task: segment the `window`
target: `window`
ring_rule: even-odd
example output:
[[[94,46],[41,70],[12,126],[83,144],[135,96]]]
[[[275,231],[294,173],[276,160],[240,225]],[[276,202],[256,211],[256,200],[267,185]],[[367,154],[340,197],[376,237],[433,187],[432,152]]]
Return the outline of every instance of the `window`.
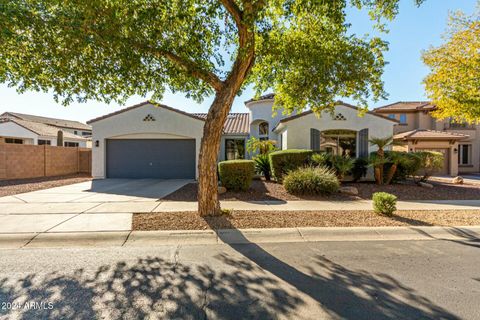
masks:
[[[264,122],[266,121],[259,123],[259,136],[260,138],[264,138],[268,139],[269,131],[269,126],[268,122]]]
[[[395,117],[396,119],[395,114],[390,114],[389,113],[388,118],[393,119],[395,119]]]
[[[357,134],[355,131],[347,130],[328,130],[321,132],[320,145],[320,150],[328,153],[332,153],[336,155],[348,156],[353,158],[356,157],[356,142]]]
[[[471,165],[471,159],[472,151],[471,153],[472,145],[470,144],[460,144],[459,147],[458,164],[461,165]]]
[[[406,114],[400,114],[400,119],[399,119],[401,124],[405,124],[407,123],[407,119]]]
[[[5,138],[5,143],[16,144],[23,144],[23,139],[7,138]]]
[[[79,143],[77,142],[64,142],[64,146],[67,147],[78,147],[79,145]]]
[[[91,132],[89,132],[83,131],[82,133],[82,137],[83,136],[91,135]]]
[[[46,140],[40,139],[38,141],[38,145],[51,145],[51,141],[50,140]]]
[[[225,159],[228,160],[244,159],[245,157],[245,140],[243,139],[226,139],[225,142]]]

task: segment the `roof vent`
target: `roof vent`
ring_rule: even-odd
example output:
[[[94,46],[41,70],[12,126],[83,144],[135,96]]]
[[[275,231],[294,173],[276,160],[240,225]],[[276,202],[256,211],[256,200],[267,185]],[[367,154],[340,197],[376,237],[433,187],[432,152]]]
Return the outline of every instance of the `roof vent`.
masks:
[[[333,119],[334,120],[341,121],[345,121],[347,120],[341,113],[337,113]]]
[[[148,122],[155,121],[155,118],[150,114],[148,114],[143,120],[144,122]]]

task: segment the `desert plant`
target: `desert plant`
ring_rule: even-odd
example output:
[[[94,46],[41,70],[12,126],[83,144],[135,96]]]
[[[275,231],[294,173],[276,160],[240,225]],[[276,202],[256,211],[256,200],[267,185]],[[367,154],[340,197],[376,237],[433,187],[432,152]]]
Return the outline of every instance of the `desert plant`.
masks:
[[[295,194],[330,194],[338,191],[340,183],[333,170],[323,167],[303,167],[295,170],[291,171],[284,177],[283,184],[288,193]]]
[[[275,144],[276,142],[272,140],[260,140],[255,137],[252,137],[247,141],[246,146],[247,151],[251,154],[267,154],[275,150]]]
[[[377,184],[383,184],[383,176],[384,166],[387,160],[383,157],[379,157],[376,153],[372,153],[374,154],[371,154],[368,160],[369,166],[373,167],[374,171],[374,177]]]
[[[336,155],[332,157],[332,160],[333,168],[336,173],[339,180],[341,180],[347,175],[350,173],[354,166],[354,159],[347,156]]]
[[[313,166],[320,167],[324,167],[333,168],[332,159],[332,153],[321,152],[319,153],[315,153],[311,155],[310,161]]]
[[[420,161],[420,169],[417,174],[413,175],[416,182],[424,182],[428,180],[433,174],[439,171],[442,167],[444,163],[444,158],[443,154],[439,152],[427,151],[420,151],[414,153],[419,157]],[[415,178],[421,171],[422,174],[419,180]]]
[[[245,191],[249,188],[253,179],[254,173],[254,169],[255,165],[253,160],[229,160],[227,161],[223,161],[218,164],[218,169],[220,180],[222,185],[229,190],[240,190]]]
[[[267,181],[271,181],[271,170],[269,158],[268,154],[259,154],[259,155],[253,158],[253,159],[255,163],[255,172],[264,176]]]
[[[366,159],[362,158],[355,158],[353,167],[351,170],[353,181],[356,182],[360,180],[361,178],[366,176],[367,172],[368,161]]]
[[[389,215],[393,214],[396,210],[396,206],[397,198],[396,196],[385,192],[377,192],[372,195],[374,213],[375,212],[381,214]]]
[[[398,167],[402,164],[406,163],[410,159],[406,156],[406,152],[391,151],[387,153],[386,158],[390,166],[387,172],[387,174],[385,178],[385,182],[386,184],[390,184],[393,180],[397,171]]]
[[[380,185],[383,184],[384,176],[384,172],[383,163],[384,165],[385,152],[384,148],[392,144],[393,142],[393,138],[394,137],[390,136],[384,138],[372,137],[369,141],[371,145],[374,145],[378,147],[376,154],[378,158],[378,162],[377,160],[378,166],[373,168],[375,168],[375,177],[376,183]]]
[[[269,153],[269,158],[272,176],[274,176],[277,181],[281,182],[284,175],[288,173],[289,171],[294,170],[307,164],[312,154],[312,150],[298,149],[291,149],[285,150],[277,151]]]

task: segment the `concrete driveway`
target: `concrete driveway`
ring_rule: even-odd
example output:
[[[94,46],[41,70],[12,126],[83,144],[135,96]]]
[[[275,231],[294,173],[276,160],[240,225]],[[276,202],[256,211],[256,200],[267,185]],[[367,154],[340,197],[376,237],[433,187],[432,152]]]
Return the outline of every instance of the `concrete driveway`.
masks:
[[[36,191],[12,196],[0,197],[0,233],[27,233],[91,231],[126,231],[131,229],[132,212],[151,212],[160,204],[159,199],[187,184],[192,180],[126,179],[106,179],[86,182]]]

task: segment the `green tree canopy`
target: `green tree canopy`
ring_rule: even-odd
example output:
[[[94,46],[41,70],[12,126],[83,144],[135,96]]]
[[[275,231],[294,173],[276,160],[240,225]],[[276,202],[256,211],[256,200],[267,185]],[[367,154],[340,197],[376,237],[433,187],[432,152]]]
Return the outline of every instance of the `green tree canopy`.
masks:
[[[438,47],[433,47],[423,53],[423,61],[431,70],[430,74],[424,80],[426,90],[429,97],[437,107],[433,115],[441,119],[450,117],[459,122],[480,122],[480,1],[477,13],[471,16],[467,16],[460,12],[451,14],[448,25],[448,29],[444,37],[445,43]]]
[[[174,92],[184,92],[187,96],[199,101],[210,95],[216,96],[206,118],[199,162],[199,209],[201,214],[221,213],[218,202],[216,162],[223,125],[235,97],[245,85],[252,84],[258,94],[270,90],[276,91],[275,104],[289,112],[309,107],[317,111],[332,106],[337,96],[348,97],[361,103],[370,98],[377,99],[384,96],[381,74],[385,63],[382,54],[387,44],[378,37],[365,38],[349,33],[346,12],[348,5],[369,11],[372,19],[380,28],[385,19],[392,19],[397,13],[400,0],[134,0],[0,0],[0,81],[15,87],[21,92],[28,90],[53,91],[55,98],[67,104],[74,100],[85,101],[92,99],[108,102],[114,101],[123,103],[128,96],[153,94],[153,99],[160,99],[167,88]]]

